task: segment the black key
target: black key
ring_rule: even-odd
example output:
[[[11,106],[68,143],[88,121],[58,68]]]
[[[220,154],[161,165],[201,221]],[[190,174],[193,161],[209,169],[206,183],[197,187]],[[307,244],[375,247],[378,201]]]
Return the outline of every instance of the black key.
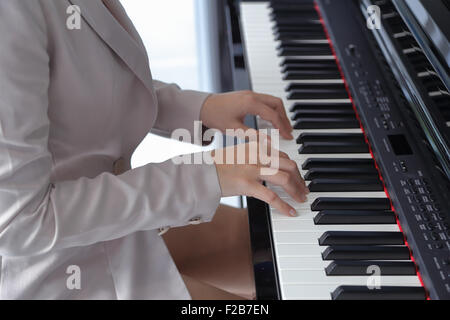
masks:
[[[309,89],[299,89],[291,90],[288,95],[288,100],[309,99],[348,99],[349,95],[345,89],[337,89],[315,88],[311,88]]]
[[[331,80],[340,79],[341,75],[339,71],[325,70],[301,70],[297,71],[289,71],[284,75],[283,79],[286,80]]]
[[[287,40],[282,40],[280,41],[278,46],[277,47],[278,50],[282,48],[290,47],[294,48],[298,47],[311,46],[320,48],[324,47],[324,48],[328,45],[329,45],[326,39],[322,39],[321,41],[311,41],[307,39],[289,39]],[[336,63],[333,67],[337,67]],[[322,67],[319,65],[315,67]]]
[[[302,19],[298,19],[298,17],[295,21],[294,19],[280,21],[276,21],[276,26],[280,28],[291,27],[297,26],[305,24],[309,24],[314,25],[321,24],[320,19],[317,17],[303,17]]]
[[[291,64],[322,64],[337,67],[337,62],[333,59],[323,58],[319,57],[315,59],[305,59],[298,57],[285,57],[280,64],[280,68],[281,67]],[[312,69],[314,68],[309,68]]]
[[[297,144],[302,144],[306,142],[350,142],[362,144],[365,144],[365,139],[363,134],[355,133],[332,133],[334,134],[326,133],[302,133],[296,140]]]
[[[300,119],[295,123],[294,128],[298,130],[301,129],[356,129],[360,128],[359,121],[353,117],[346,118],[340,117],[327,118],[312,118]]]
[[[308,10],[306,10],[292,9],[288,11],[286,10],[273,10],[271,14],[268,16],[273,20],[278,21],[282,21],[291,20],[295,22],[299,21],[294,19],[299,16],[303,17],[305,16],[309,17],[318,18],[317,10],[316,12],[313,7]]]
[[[316,70],[324,70],[334,72],[339,72],[339,70],[335,64],[321,63],[290,63],[283,66],[282,65],[281,73],[285,73],[289,71],[297,71]]]
[[[355,117],[355,113],[352,108],[351,110],[343,109],[326,109],[322,110],[304,109],[305,110],[300,110],[295,112],[291,118],[294,122],[295,121],[299,119],[308,117],[313,118],[319,118],[323,116],[342,117],[351,117],[351,116]]]
[[[381,275],[387,275],[409,276],[417,274],[415,264],[410,261],[406,262],[378,261],[332,261],[325,269],[327,276],[368,276],[372,275],[373,271],[369,267],[374,266],[378,267]]]
[[[304,110],[318,110],[316,111],[325,110],[343,110],[352,111],[354,115],[355,113],[353,107],[351,103],[341,102],[326,102],[322,103],[294,103],[290,109],[291,112],[294,112]]]
[[[374,192],[383,191],[384,188],[380,180],[378,179],[316,179],[312,180],[308,187],[311,192]]]
[[[278,33],[275,33],[275,40],[279,41],[284,40],[302,39],[303,40],[320,40],[326,38],[326,34],[322,31],[313,31],[306,30],[304,31],[294,31]]]
[[[320,23],[315,23],[313,24],[303,24],[287,25],[281,26],[275,25],[272,29],[274,33],[283,33],[287,32],[304,31],[309,31],[320,32],[325,33],[323,27]]]
[[[327,231],[320,237],[319,242],[319,246],[329,246],[340,245],[345,246],[368,245],[404,245],[404,238],[402,232],[368,232],[346,231]]]
[[[329,90],[342,91],[346,91],[346,89],[344,85],[339,83],[327,83],[329,84],[321,83],[290,83],[285,89],[285,91],[289,92],[297,90]]]
[[[327,248],[322,254],[322,258],[324,261],[337,260],[410,260],[411,258],[409,248],[405,246],[333,246]]]
[[[396,217],[394,212],[385,210],[323,210],[318,213],[314,218],[314,223],[317,225],[335,225],[376,224],[396,224]]]
[[[313,168],[307,172],[307,174],[303,177],[307,181],[311,181],[315,179],[343,179],[347,178],[354,179],[378,179],[379,177],[378,171],[374,169],[358,168]]]
[[[311,206],[312,211],[333,210],[391,210],[391,204],[389,198],[341,198],[325,197],[321,197],[316,199]]]
[[[272,13],[277,14],[291,13],[291,12],[296,14],[299,12],[313,12],[317,13],[312,2],[306,2],[308,3],[300,2],[301,3],[297,2],[296,3],[291,5],[291,1],[286,4],[286,2],[282,1],[281,3],[275,2],[274,1],[273,7],[271,4]]]
[[[299,23],[299,20],[300,19],[294,19],[300,16],[304,18],[304,16],[317,18],[319,17],[317,12],[313,7],[305,8],[307,7],[303,7],[301,8],[291,8],[290,10],[282,9],[282,10],[277,8],[273,9],[269,16],[273,18],[275,19],[273,20],[284,21],[291,20],[295,23]],[[301,19],[300,23],[303,23]]]
[[[299,154],[332,154],[357,153],[355,154],[362,153],[369,153],[368,145],[364,143],[364,144],[352,142],[339,142],[341,141],[335,142],[308,142],[303,143],[299,150]]]
[[[295,55],[299,55],[312,54],[316,53],[319,54],[326,54],[327,55],[332,54],[331,48],[328,43],[306,43],[308,44],[302,43],[296,43],[291,40],[284,40],[276,49],[280,51],[287,50],[295,51]],[[297,39],[300,40],[302,39]]]
[[[341,113],[339,109],[334,113],[330,114],[326,114],[324,111],[320,110],[319,111],[313,112],[314,111],[309,112],[299,111],[294,114],[293,118],[297,118],[295,119],[298,120],[312,118],[333,118],[337,119],[340,118],[345,120],[346,119],[357,119],[355,113],[351,113],[346,111]]]
[[[305,0],[301,1],[271,1],[270,3],[270,7],[271,7],[273,11],[280,11],[302,9],[308,9],[308,6],[312,6],[314,9],[314,1],[312,0]]]
[[[325,158],[311,158],[306,160],[302,167],[303,170],[310,170],[314,168],[364,168],[375,169],[375,163],[373,159],[343,159],[337,158],[333,159]]]
[[[286,17],[274,19],[271,21],[275,21],[276,25],[281,26],[295,25],[299,23],[304,23],[308,21],[310,21],[314,23],[315,21],[319,20],[317,13],[313,14],[307,13],[308,14],[293,16],[295,17]]]
[[[307,69],[311,70],[320,69],[326,68],[324,69],[338,69],[338,66],[335,60],[301,60],[294,58],[285,58],[280,65],[281,67],[299,69]],[[294,41],[296,40],[291,40]]]
[[[286,46],[279,49],[279,56],[328,56],[332,55],[332,52],[330,48],[315,47],[310,45],[304,45],[306,46],[290,47]]]
[[[423,287],[392,287],[384,286],[379,289],[375,289],[371,290],[366,286],[339,286],[331,295],[333,300],[426,300],[427,298],[425,290]]]

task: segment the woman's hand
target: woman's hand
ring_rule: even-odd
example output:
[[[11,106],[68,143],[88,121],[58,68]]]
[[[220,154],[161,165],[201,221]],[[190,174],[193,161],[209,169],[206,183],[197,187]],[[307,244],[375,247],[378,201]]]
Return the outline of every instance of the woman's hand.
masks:
[[[205,102],[202,108],[200,118],[204,125],[208,127],[220,130],[224,133],[226,129],[242,129],[245,131],[250,129],[244,125],[244,120],[245,116],[250,114],[259,116],[263,119],[272,123],[274,127],[280,131],[280,134],[283,138],[291,140],[293,139],[292,133],[293,129],[287,116],[282,100],[278,98],[268,95],[254,93],[250,91],[241,91],[222,94],[211,95]]]
[[[212,156],[216,166],[220,185],[223,197],[243,195],[257,198],[267,203],[282,213],[289,216],[298,216],[296,210],[290,205],[283,200],[274,192],[263,185],[262,182],[265,181],[281,187],[296,201],[301,203],[306,201],[309,191],[304,181],[301,176],[296,163],[283,153],[279,151],[278,164],[276,168],[272,165],[261,165],[257,142],[252,142],[244,145],[240,145],[219,150],[213,151]],[[234,155],[235,163],[245,163],[243,164],[226,164],[224,159],[228,159],[227,154]],[[249,159],[258,159],[257,164],[250,164]],[[267,174],[268,168],[276,169],[278,170],[270,170],[273,174]],[[274,157],[274,149],[268,157]]]

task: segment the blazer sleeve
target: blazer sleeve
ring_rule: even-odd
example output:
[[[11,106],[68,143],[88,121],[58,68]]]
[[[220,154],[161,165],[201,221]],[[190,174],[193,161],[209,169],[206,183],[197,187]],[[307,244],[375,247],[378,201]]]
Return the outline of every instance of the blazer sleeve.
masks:
[[[0,256],[31,256],[69,247],[84,246],[122,237],[137,231],[157,229],[161,227],[186,225],[193,219],[211,220],[219,203],[221,193],[215,166],[201,165],[176,165],[169,161],[165,163],[145,166],[128,172],[120,176],[104,173],[93,179],[83,178],[73,181],[51,183],[52,156],[47,147],[50,123],[48,117],[48,93],[50,74],[50,59],[47,51],[48,41],[45,19],[39,1],[31,0],[15,1],[0,1],[0,242]]]
[[[175,84],[169,84],[154,79],[153,82],[158,102],[158,116],[153,131],[154,133],[169,137],[175,129],[184,129],[188,130],[192,138],[192,142],[196,141],[201,142],[202,126],[200,125],[194,126],[195,122],[200,120],[200,114],[203,104],[210,94],[202,92],[189,90],[182,90]]]

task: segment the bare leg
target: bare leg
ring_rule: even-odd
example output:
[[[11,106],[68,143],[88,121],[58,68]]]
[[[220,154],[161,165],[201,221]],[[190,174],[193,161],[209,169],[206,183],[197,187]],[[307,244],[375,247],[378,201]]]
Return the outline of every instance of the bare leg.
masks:
[[[219,206],[215,216],[211,223],[172,229],[164,235],[164,239],[181,274],[204,284],[215,287],[246,299],[253,299],[255,294],[249,235],[247,210],[223,206]]]

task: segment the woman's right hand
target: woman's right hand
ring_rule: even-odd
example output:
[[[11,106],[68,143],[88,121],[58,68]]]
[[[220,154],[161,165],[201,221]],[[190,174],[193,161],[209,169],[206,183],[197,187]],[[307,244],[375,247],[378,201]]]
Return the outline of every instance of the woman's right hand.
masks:
[[[241,195],[253,197],[262,200],[282,213],[286,215],[295,217],[299,215],[294,208],[282,199],[273,191],[264,186],[261,182],[265,181],[281,187],[296,201],[300,203],[306,202],[309,191],[300,173],[296,162],[290,159],[286,153],[272,151],[268,156],[273,160],[278,155],[278,164],[275,168],[270,165],[264,165],[265,161],[260,161],[260,153],[258,150],[258,143],[251,142],[244,145],[240,145],[214,151],[211,154],[216,166],[220,185],[223,197],[237,196]],[[235,161],[225,161],[227,154],[234,155]],[[245,154],[245,159],[237,159],[238,154]],[[258,161],[249,161],[253,159],[258,159]],[[269,168],[276,170],[263,170]],[[241,147],[241,151],[237,150]]]

